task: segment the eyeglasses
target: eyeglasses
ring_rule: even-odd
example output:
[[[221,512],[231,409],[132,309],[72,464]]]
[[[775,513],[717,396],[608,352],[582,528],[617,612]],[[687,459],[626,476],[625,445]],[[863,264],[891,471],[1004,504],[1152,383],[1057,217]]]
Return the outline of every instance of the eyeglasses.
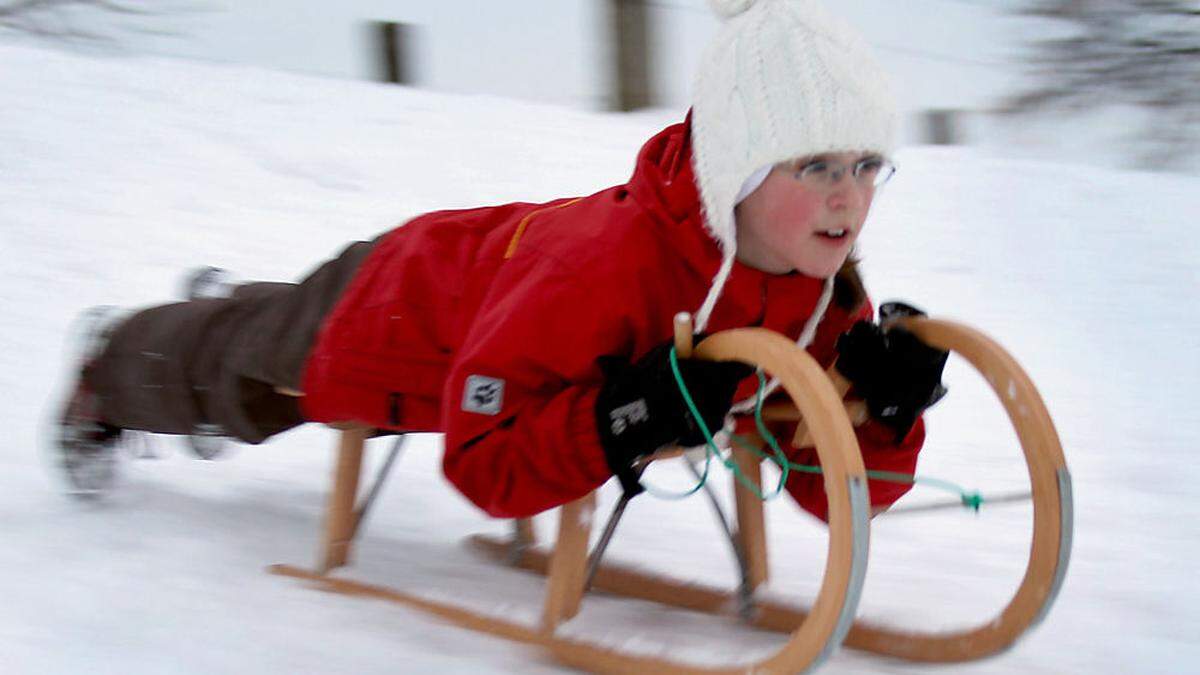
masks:
[[[872,155],[858,160],[850,165],[823,157],[800,160],[791,165],[790,169],[797,180],[815,187],[831,187],[839,183],[844,175],[850,174],[857,183],[864,186],[879,187],[886,183],[896,172],[896,167],[892,162],[880,156]]]

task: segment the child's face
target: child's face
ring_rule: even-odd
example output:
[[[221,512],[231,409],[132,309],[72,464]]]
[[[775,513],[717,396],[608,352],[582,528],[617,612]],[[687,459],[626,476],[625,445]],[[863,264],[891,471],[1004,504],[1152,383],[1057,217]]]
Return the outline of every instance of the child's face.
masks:
[[[857,153],[832,153],[776,165],[759,188],[736,207],[738,259],[745,264],[770,273],[781,274],[795,271],[817,278],[826,278],[835,274],[845,261],[864,224],[876,189],[871,166],[860,163],[873,161],[876,156]],[[859,176],[855,177],[853,167],[860,164]]]

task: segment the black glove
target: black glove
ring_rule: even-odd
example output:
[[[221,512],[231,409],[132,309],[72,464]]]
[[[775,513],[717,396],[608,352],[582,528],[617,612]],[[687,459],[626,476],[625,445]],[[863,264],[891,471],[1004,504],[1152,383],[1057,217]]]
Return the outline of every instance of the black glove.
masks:
[[[704,442],[705,438],[682,396],[670,365],[669,354],[673,343],[666,343],[653,349],[632,365],[624,357],[604,356],[597,360],[605,378],[596,401],[595,412],[596,424],[609,467],[620,480],[627,491],[638,492],[637,476],[632,467],[634,461],[668,444],[691,446]],[[719,362],[678,358],[678,365],[691,397],[711,433],[719,430],[731,406],[739,382],[755,370],[738,362]]]
[[[949,353],[925,345],[907,330],[897,327],[884,331],[879,325],[866,321],[860,321],[837,340],[838,359],[835,368],[853,384],[856,393],[864,399],[871,417],[896,432],[896,443],[901,442],[908,434],[920,414],[941,399],[948,392],[940,379]],[[902,303],[888,303],[881,307],[881,316],[886,320],[906,316],[924,316],[923,312]]]

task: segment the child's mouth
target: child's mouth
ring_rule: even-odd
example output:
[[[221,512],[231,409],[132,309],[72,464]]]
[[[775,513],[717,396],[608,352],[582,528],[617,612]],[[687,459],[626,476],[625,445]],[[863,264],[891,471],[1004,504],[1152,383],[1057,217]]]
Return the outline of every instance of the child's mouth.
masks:
[[[837,240],[844,239],[848,234],[848,230],[844,229],[834,229],[819,231],[815,234],[819,237],[831,240]]]

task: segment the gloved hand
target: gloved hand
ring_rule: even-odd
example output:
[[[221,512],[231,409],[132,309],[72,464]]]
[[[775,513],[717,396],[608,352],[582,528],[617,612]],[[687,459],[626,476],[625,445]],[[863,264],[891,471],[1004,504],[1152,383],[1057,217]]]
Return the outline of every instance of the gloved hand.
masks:
[[[866,321],[860,321],[837,340],[838,359],[835,365],[838,371],[852,383],[855,392],[864,399],[871,417],[896,432],[896,443],[901,442],[907,435],[921,413],[944,397],[947,391],[940,379],[949,353],[925,345],[907,330],[897,327],[885,331],[877,324]],[[885,320],[905,316],[923,316],[924,312],[902,303],[888,303],[881,307],[881,315]]]
[[[629,491],[636,483],[636,474],[630,482],[633,462],[667,444],[693,446],[704,442],[704,436],[681,395],[668,358],[673,343],[663,343],[632,364],[622,357],[604,356],[597,360],[605,377],[595,405],[596,424],[609,467]],[[735,362],[719,362],[678,358],[678,365],[689,392],[710,432],[719,431],[731,406],[739,382],[755,371],[749,366]]]

